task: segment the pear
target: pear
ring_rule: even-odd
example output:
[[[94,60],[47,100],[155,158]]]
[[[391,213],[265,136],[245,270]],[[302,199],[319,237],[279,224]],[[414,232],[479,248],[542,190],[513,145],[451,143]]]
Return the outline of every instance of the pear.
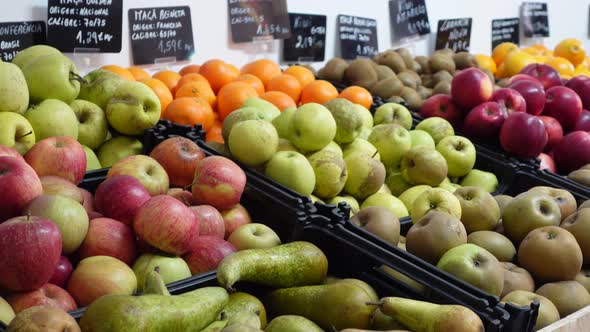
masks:
[[[259,317],[257,313],[249,311],[245,311],[235,314],[227,318],[227,322],[226,327],[230,327],[235,325],[246,326],[259,329],[261,328],[261,322]]]
[[[0,63],[0,112],[13,112],[23,114],[27,109],[29,102],[29,91],[26,80],[20,68],[11,63]]]
[[[332,284],[342,282],[350,282],[355,284],[361,287],[366,291],[369,296],[374,298],[378,298],[378,296],[376,292],[373,288],[372,286],[361,280],[352,278],[347,278],[341,279],[336,277],[330,276],[332,277],[328,277],[324,280],[323,284]]]
[[[43,45],[35,45],[27,48],[17,53],[15,57],[12,59],[12,63],[16,65],[21,68],[30,61],[37,58],[43,56],[48,55],[63,54],[59,50],[53,47],[47,45]]]
[[[328,262],[326,257],[320,249],[311,243],[302,241],[297,241],[265,249],[252,249],[240,251],[225,257],[220,264],[217,271],[217,277],[220,284],[226,288],[231,289],[234,284],[239,281],[247,281],[273,287],[291,287],[318,284],[326,277]]]
[[[146,274],[143,286],[143,294],[167,295],[171,295],[170,294],[159,271],[160,271],[159,267],[155,266],[154,270],[150,271]]]
[[[304,317],[295,315],[283,315],[275,318],[271,321],[265,330],[265,332],[323,332],[325,331],[312,321]]]
[[[226,318],[223,320],[221,320],[215,321],[208,325],[207,327],[200,331],[201,332],[218,332],[222,331],[227,325],[228,321]]]
[[[6,331],[15,332],[23,331],[30,332],[61,332],[65,331],[72,332],[81,332],[80,328],[73,317],[61,309],[47,306],[33,306],[18,313],[9,325]]]
[[[258,328],[254,327],[237,324],[236,325],[228,326],[221,330],[221,332],[264,332],[264,331]]]
[[[27,82],[29,92],[30,102],[37,103],[47,99],[57,99],[69,104],[78,96],[80,89],[80,81],[82,80],[75,65],[69,58],[62,54],[52,54],[34,58],[22,67],[22,71]]]
[[[379,306],[383,313],[392,317],[409,328],[410,330],[418,332],[431,332],[444,331],[479,332],[484,331],[483,321],[471,310],[463,306],[457,305],[440,305],[431,303],[396,297],[387,297],[380,300]]]
[[[257,313],[259,318],[261,327],[265,327],[267,322],[267,317],[265,308],[261,301],[257,298],[249,294],[241,292],[237,292],[229,295],[229,302],[223,309],[222,315],[228,318],[246,312]]]

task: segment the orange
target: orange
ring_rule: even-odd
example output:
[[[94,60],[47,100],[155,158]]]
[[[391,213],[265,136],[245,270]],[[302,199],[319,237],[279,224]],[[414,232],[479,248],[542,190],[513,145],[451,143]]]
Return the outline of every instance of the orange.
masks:
[[[498,45],[494,48],[492,53],[492,57],[496,64],[497,65],[499,65],[504,62],[504,60],[507,54],[512,51],[517,50],[518,50],[518,46],[516,44],[508,42],[505,42]]]
[[[179,72],[180,75],[184,76],[191,73],[199,73],[200,67],[200,65],[192,64],[190,65],[188,65],[182,68]]]
[[[296,103],[299,101],[302,89],[299,81],[295,77],[288,74],[282,74],[275,77],[268,82],[267,86],[267,91],[280,91],[290,96]]]
[[[265,100],[271,103],[277,107],[281,112],[288,108],[296,108],[297,105],[290,96],[282,92],[278,91],[268,91],[261,95],[260,94],[260,98]]]
[[[160,101],[161,105],[161,113],[160,117],[162,117],[167,107],[173,100],[172,94],[166,85],[162,82],[155,78],[149,77],[141,81],[141,82],[149,87],[158,97]]]
[[[148,72],[141,68],[136,66],[133,66],[126,69],[132,74],[136,81],[141,81],[147,79],[151,77]]]
[[[233,81],[242,81],[249,84],[256,90],[259,95],[263,94],[265,91],[264,85],[260,79],[258,77],[251,74],[243,74],[239,76]]]
[[[315,77],[311,70],[305,67],[296,65],[292,65],[294,66],[290,66],[282,73],[291,75],[295,77],[300,83],[302,88],[304,87],[315,80]]]
[[[497,70],[495,74],[495,77],[499,79],[506,78],[508,77],[506,73],[505,66],[504,62],[497,67]]]
[[[519,50],[515,50],[508,53],[505,58],[503,63],[505,67],[505,73],[508,77],[513,76],[519,73],[522,69],[528,65],[536,62],[535,57],[529,54]]]
[[[156,78],[163,82],[169,89],[172,93],[173,92],[177,84],[180,80],[182,77],[181,75],[173,71],[169,70],[163,70],[156,73],[151,77]]]
[[[573,76],[583,75],[586,76],[590,76],[590,71],[587,65],[581,64],[575,68]]]
[[[476,54],[475,57],[480,68],[488,70],[494,74],[497,70],[497,66],[495,62],[492,57],[489,56],[484,54]]]
[[[216,97],[208,83],[203,82],[199,81],[191,81],[193,82],[188,82],[179,87],[175,93],[175,98],[190,97],[200,98],[207,101],[211,107],[215,107]]]
[[[179,124],[188,125],[193,126],[200,123],[205,130],[209,130],[212,126],[214,122],[214,116],[212,108],[206,100],[198,98],[186,97],[181,97],[171,102],[166,109],[163,118]]]
[[[324,80],[316,80],[308,84],[302,91],[300,102],[302,104],[313,102],[323,104],[333,99],[338,97],[338,92],[336,88],[329,82]]]
[[[555,48],[554,51],[554,56],[562,57],[568,60],[575,66],[583,62],[586,56],[586,53],[583,46],[581,41],[577,39],[573,38],[563,39]]]
[[[101,67],[101,69],[110,71],[119,75],[125,79],[126,79],[130,81],[136,81],[135,77],[133,75],[130,71],[123,67],[116,65],[106,65]]]
[[[222,134],[222,126],[221,122],[217,121],[215,121],[213,125],[210,129],[206,131],[206,142],[215,142],[224,143],[223,137]]]
[[[358,104],[368,109],[370,108],[373,102],[372,96],[370,92],[364,88],[359,86],[350,86],[341,91],[337,98],[343,98],[348,100],[356,104]]]
[[[568,60],[566,58],[560,57],[549,57],[545,60],[545,64],[550,66],[552,67],[560,73],[560,75],[565,76],[572,76],[574,72],[575,68],[573,64]]]
[[[178,81],[176,85],[175,90],[176,91],[185,84],[191,82],[195,82],[195,81],[204,83],[210,87],[210,85],[208,81],[205,77],[200,74],[196,73],[190,73],[185,75]]]
[[[271,60],[267,59],[259,59],[261,60],[256,60],[245,65],[241,68],[241,74],[252,74],[258,77],[263,83],[266,87],[269,82],[276,76],[281,75],[281,70],[278,64]]]
[[[521,49],[524,52],[533,55],[541,55],[543,52],[543,50],[539,50],[538,48],[531,46]]]
[[[217,109],[222,120],[226,118],[225,117],[235,110],[241,107],[244,102],[249,98],[258,96],[258,94],[252,86],[244,82],[231,82],[231,83],[224,85],[219,91],[217,95]]]
[[[214,92],[217,93],[225,85],[233,81],[239,74],[236,70],[229,65],[223,61],[218,59],[213,59],[207,61],[200,66],[199,74],[203,75],[209,82]]]

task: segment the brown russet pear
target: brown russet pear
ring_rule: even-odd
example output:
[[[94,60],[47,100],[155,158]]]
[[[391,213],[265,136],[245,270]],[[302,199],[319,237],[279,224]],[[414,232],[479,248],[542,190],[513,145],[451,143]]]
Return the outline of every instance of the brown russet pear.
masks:
[[[62,309],[45,306],[33,306],[18,313],[9,325],[6,331],[11,332],[62,332],[66,331],[71,332],[80,332],[81,330],[74,318]]]
[[[561,317],[564,317],[573,313],[589,305],[590,305],[590,295],[583,285],[576,281],[560,281],[562,282],[548,283],[537,289],[535,293],[545,297],[553,303],[557,309]]]
[[[584,265],[590,265],[590,208],[583,208],[573,213],[569,216],[562,222],[560,226],[565,229],[569,231],[575,237],[577,242],[581,248],[584,259]]]
[[[540,302],[539,311],[536,323],[533,329],[536,331],[545,327],[559,320],[560,316],[558,311],[554,304],[548,299],[543,296],[530,292],[522,290],[517,290],[511,292],[502,298],[502,303],[510,303],[521,306],[529,306],[534,301]]]

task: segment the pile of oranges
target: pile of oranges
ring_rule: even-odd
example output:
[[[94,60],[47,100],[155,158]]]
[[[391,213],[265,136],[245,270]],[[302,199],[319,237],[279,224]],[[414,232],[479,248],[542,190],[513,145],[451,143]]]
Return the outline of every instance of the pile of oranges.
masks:
[[[283,71],[278,64],[271,60],[262,59],[251,62],[239,69],[233,65],[217,59],[212,59],[200,65],[188,65],[177,72],[170,70],[162,70],[151,75],[140,67],[124,68],[114,65],[100,67],[116,73],[129,80],[141,82],[150,87],[161,100],[161,118],[180,124],[189,125],[201,124],[207,133],[207,141],[223,142],[221,131],[223,120],[233,111],[240,108],[247,98],[258,97],[271,103],[281,110],[312,102],[323,104],[335,98],[345,98],[369,109],[373,101],[370,91],[358,86],[351,86],[339,92],[330,82],[316,79],[311,70],[302,66],[291,66]]]

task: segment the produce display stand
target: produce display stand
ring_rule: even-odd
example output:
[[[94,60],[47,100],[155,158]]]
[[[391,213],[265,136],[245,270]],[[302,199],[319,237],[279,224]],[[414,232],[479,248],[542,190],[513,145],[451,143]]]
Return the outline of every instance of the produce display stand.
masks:
[[[538,330],[538,332],[571,332],[586,331],[588,326],[590,326],[590,307],[586,307],[542,329]]]

